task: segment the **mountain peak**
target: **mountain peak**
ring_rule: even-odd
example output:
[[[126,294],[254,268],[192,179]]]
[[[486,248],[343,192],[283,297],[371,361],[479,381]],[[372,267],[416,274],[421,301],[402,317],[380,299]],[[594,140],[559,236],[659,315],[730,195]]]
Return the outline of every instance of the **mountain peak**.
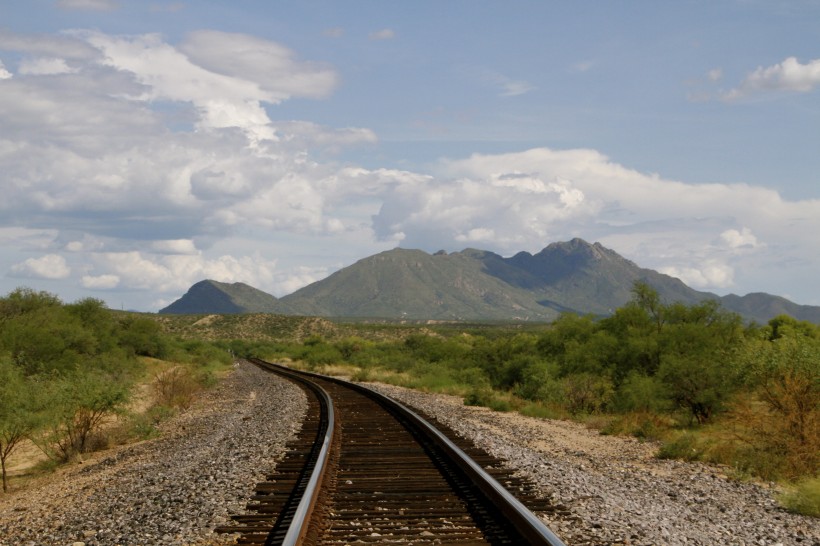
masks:
[[[207,279],[195,283],[183,297],[158,312],[162,314],[234,314],[250,312],[276,312],[278,299],[273,296],[244,283],[224,283],[213,280]]]

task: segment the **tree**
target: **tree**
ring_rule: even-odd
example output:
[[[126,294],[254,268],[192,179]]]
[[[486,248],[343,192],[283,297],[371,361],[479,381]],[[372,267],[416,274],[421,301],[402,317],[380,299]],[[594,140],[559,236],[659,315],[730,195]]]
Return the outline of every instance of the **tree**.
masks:
[[[740,387],[740,375],[731,352],[742,338],[742,328],[737,315],[722,312],[710,303],[704,303],[689,308],[687,316],[678,308],[679,319],[668,324],[660,341],[661,351],[661,361],[657,375],[669,389],[669,394],[679,407],[686,409],[699,424],[707,422],[717,412],[723,409],[726,399]]]
[[[772,342],[760,341],[749,345],[743,355],[745,364],[751,369],[750,380],[768,409],[769,417],[755,432],[768,448],[785,453],[789,472],[794,475],[815,474],[820,470],[820,341],[811,338],[796,336],[780,338]]]
[[[13,364],[9,358],[0,356],[0,468],[2,472],[3,492],[8,490],[7,465],[8,459],[19,445],[37,426],[38,418],[34,404],[35,394],[31,381],[26,378],[18,367]]]
[[[49,382],[47,386],[47,396],[49,400],[46,429],[34,442],[50,457],[57,460],[66,461],[76,454],[87,451],[89,438],[92,432],[97,429],[106,417],[120,411],[128,401],[129,390],[127,382],[97,370],[76,369],[74,372]]]
[[[157,358],[162,358],[168,353],[168,344],[165,338],[162,334],[162,329],[159,324],[150,318],[129,316],[124,319],[121,325],[122,329],[120,335],[120,345],[126,350],[135,355],[145,356]]]

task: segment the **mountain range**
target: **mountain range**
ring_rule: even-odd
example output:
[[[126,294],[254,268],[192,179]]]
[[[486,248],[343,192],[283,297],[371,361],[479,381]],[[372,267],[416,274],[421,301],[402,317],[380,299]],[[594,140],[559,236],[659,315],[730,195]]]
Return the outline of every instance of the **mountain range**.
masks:
[[[747,320],[763,323],[780,313],[820,324],[820,307],[799,305],[780,297],[763,293],[721,296],[692,289],[678,279],[637,265],[598,243],[591,244],[581,239],[551,244],[536,254],[521,252],[509,258],[487,251],[471,249],[450,253],[442,251],[432,254],[420,250],[394,249],[365,258],[289,295],[278,298],[243,283],[230,284],[207,280],[194,284],[184,296],[159,312],[163,314],[221,314],[258,312],[308,316],[429,320],[506,320],[551,321],[562,312],[598,315],[608,315],[631,299],[634,283],[641,280],[657,290],[663,301],[690,304],[716,298],[725,309],[738,313]]]

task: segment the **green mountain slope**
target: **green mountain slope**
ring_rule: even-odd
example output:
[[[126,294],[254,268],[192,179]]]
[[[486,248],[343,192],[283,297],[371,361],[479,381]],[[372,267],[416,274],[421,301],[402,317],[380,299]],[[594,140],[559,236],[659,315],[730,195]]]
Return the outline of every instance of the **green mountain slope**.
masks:
[[[460,253],[431,255],[419,250],[395,249],[366,258],[319,281],[282,298],[281,302],[300,313],[327,316],[372,317],[456,320],[477,319],[532,319],[547,320],[556,316],[555,311],[537,304],[527,290],[511,286],[503,280],[486,274],[483,270],[483,264],[468,251]]]
[[[432,255],[419,250],[396,249],[365,258],[321,280],[279,299],[242,283],[229,284],[207,281],[196,283],[181,299],[159,312],[181,314],[217,314],[261,312],[310,316],[431,320],[515,320],[548,321],[567,311],[583,314],[606,315],[631,300],[634,281],[644,281],[657,290],[663,301],[691,304],[708,299],[718,299],[726,309],[739,313],[744,318],[762,323],[779,314],[820,323],[820,307],[801,306],[784,299],[766,294],[752,294],[742,297],[732,295],[721,298],[714,294],[694,290],[678,279],[641,267],[597,243],[591,244],[581,239],[551,244],[536,254],[521,252],[507,259],[492,252],[473,249],[448,254],[441,251]]]
[[[181,298],[158,312],[162,314],[229,314],[259,312],[282,312],[282,308],[276,297],[243,283],[228,284],[210,280],[204,280],[193,285]]]

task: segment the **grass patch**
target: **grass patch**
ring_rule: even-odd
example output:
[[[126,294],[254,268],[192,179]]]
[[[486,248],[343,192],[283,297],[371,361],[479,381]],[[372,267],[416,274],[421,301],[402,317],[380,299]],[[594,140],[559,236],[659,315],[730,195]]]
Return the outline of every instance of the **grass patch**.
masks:
[[[820,517],[820,477],[815,477],[800,481],[781,495],[779,499],[782,505],[789,511],[807,516]]]
[[[678,459],[688,461],[693,461],[700,460],[704,454],[704,450],[698,435],[689,431],[684,431],[669,435],[662,443],[656,456],[661,459]]]
[[[522,405],[518,411],[524,416],[543,419],[564,420],[568,418],[568,413],[560,408],[552,405],[548,405],[538,402],[529,402]]]
[[[661,440],[668,435],[669,431],[674,424],[670,418],[650,412],[632,412],[610,417],[599,429],[602,434],[610,435],[633,436],[643,440],[652,441],[656,441]]]

